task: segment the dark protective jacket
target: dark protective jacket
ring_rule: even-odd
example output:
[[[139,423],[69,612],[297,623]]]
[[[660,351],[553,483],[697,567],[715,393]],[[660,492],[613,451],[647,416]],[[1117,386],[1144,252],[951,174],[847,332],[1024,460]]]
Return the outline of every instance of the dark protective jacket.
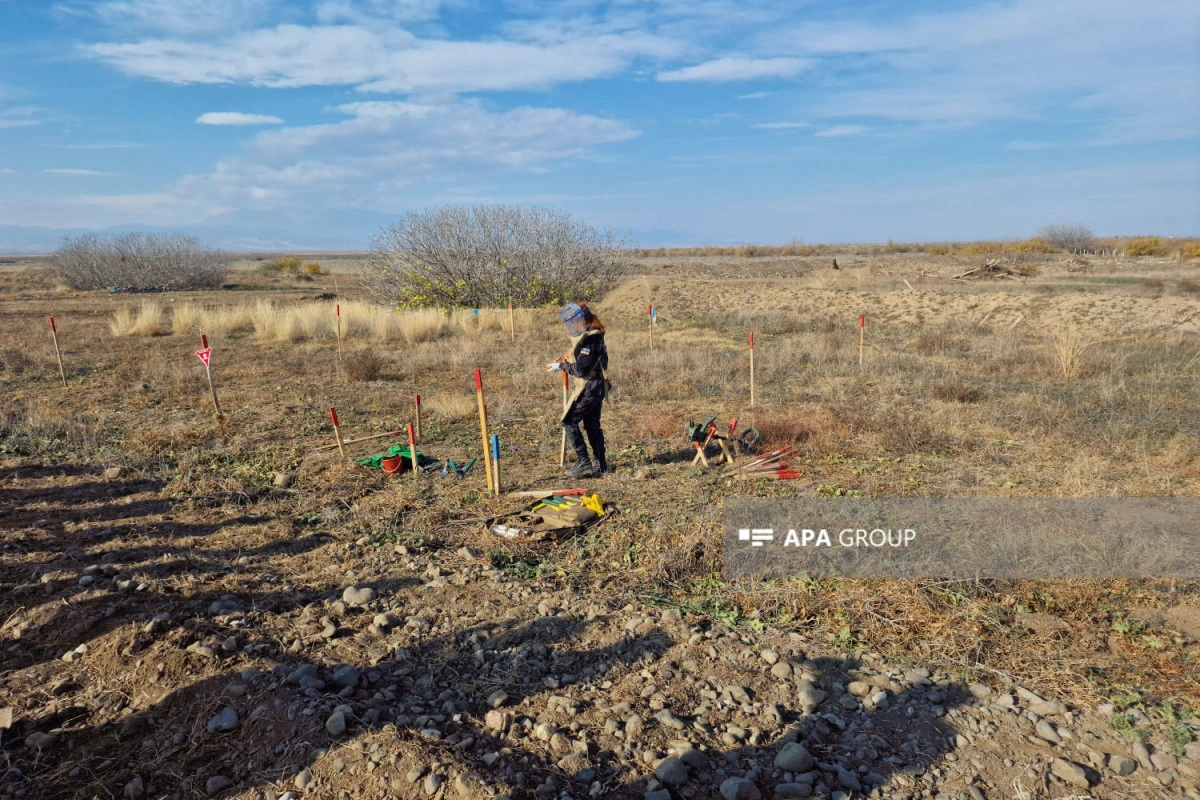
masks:
[[[603,334],[596,330],[589,330],[572,340],[572,357],[563,367],[564,371],[572,377],[572,388],[567,405],[561,420],[565,422],[571,407],[577,403],[583,408],[589,408],[602,402],[605,396],[608,353]]]

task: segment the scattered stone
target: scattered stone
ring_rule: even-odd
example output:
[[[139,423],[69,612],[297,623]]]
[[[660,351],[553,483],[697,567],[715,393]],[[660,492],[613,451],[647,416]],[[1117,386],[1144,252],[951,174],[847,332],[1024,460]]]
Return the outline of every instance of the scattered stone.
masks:
[[[371,587],[367,587],[349,586],[344,589],[342,599],[346,605],[354,607],[361,607],[366,605],[376,599],[377,593],[375,589]]]
[[[1159,771],[1164,771],[1172,768],[1178,766],[1178,761],[1175,756],[1170,753],[1160,751],[1154,753],[1150,756],[1150,760],[1153,767]]]
[[[1086,768],[1079,764],[1062,758],[1056,758],[1051,764],[1051,773],[1072,785],[1082,788],[1089,788],[1091,784]]]
[[[813,792],[813,788],[810,784],[804,783],[783,783],[777,785],[774,789],[774,798],[809,798]]]
[[[1121,755],[1110,755],[1107,762],[1107,767],[1113,774],[1124,777],[1132,774],[1137,768],[1138,764],[1134,759]]]
[[[219,713],[208,721],[206,728],[209,733],[230,731],[236,729],[239,724],[239,717],[237,712],[234,708],[226,706]]]
[[[357,668],[347,665],[338,668],[332,673],[331,680],[333,684],[343,689],[357,687],[361,677],[361,673]]]
[[[334,736],[340,736],[347,730],[347,724],[344,712],[339,710],[333,712],[326,722],[325,727],[328,733]]]
[[[782,747],[776,756],[774,762],[775,766],[787,772],[796,773],[803,773],[811,771],[815,766],[815,760],[804,746],[795,742],[789,742]]]
[[[765,649],[760,654],[761,658],[769,665],[773,666],[779,662],[779,655],[777,651],[770,649]]]
[[[288,489],[295,481],[296,477],[295,473],[287,472],[276,472],[273,481],[273,487],[280,489]]]
[[[506,703],[509,697],[504,690],[496,690],[489,695],[487,699],[488,706],[492,709],[497,709]]]
[[[296,774],[293,783],[296,788],[301,791],[305,791],[313,784],[314,779],[310,769],[306,768]]]
[[[654,719],[664,726],[678,730],[682,730],[686,727],[686,723],[681,719],[675,715],[668,709],[663,709],[654,715]]]
[[[226,776],[219,775],[208,778],[205,784],[205,790],[207,795],[215,795],[233,786],[233,781]]]
[[[139,800],[145,796],[144,782],[140,776],[135,776],[132,780],[127,783],[123,791],[123,796],[128,800]]]
[[[664,785],[677,787],[686,784],[689,779],[689,769],[683,761],[677,757],[672,756],[662,760],[654,770],[655,775]]]
[[[107,480],[116,480],[121,478],[124,473],[124,468],[120,466],[114,466],[104,470],[103,474],[103,478]]]
[[[454,784],[457,792],[465,798],[478,798],[484,796],[485,784],[484,780],[478,773],[472,772],[467,772],[456,777]]]
[[[719,790],[723,800],[761,800],[761,793],[755,784],[747,779],[739,777],[731,777],[721,783]]]
[[[1040,719],[1035,726],[1035,732],[1037,736],[1046,741],[1056,744],[1061,743],[1062,739],[1058,733],[1054,725],[1046,719]]]
[[[826,692],[816,687],[810,681],[804,681],[800,683],[797,692],[797,700],[800,707],[805,713],[812,713],[828,696]]]
[[[647,791],[643,796],[643,800],[672,800],[670,791],[666,789],[656,789],[658,790]]]
[[[437,793],[444,783],[444,779],[440,774],[432,773],[425,780],[423,784],[423,791],[427,796],[431,796]]]

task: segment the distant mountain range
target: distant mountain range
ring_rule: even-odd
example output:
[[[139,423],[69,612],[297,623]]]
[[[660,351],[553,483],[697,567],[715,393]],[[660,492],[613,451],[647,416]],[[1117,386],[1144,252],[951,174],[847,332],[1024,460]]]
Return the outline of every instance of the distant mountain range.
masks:
[[[371,249],[371,237],[384,226],[398,220],[401,216],[357,209],[339,209],[320,214],[300,214],[285,212],[246,212],[215,217],[199,224],[171,227],[130,224],[95,230],[68,227],[58,228],[0,225],[0,255],[46,254],[59,248],[64,239],[89,233],[107,237],[129,232],[160,233],[181,233],[195,237],[208,247],[229,252],[359,252]],[[736,244],[736,242],[716,242],[675,230],[652,229],[628,232],[628,245],[635,247],[695,246],[703,244]]]

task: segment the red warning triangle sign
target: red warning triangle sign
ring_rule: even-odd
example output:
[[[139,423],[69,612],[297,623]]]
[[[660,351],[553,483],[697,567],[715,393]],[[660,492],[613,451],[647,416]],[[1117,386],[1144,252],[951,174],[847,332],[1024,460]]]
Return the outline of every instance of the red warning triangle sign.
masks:
[[[204,363],[205,367],[210,365],[211,355],[212,349],[207,347],[195,352],[197,356]]]

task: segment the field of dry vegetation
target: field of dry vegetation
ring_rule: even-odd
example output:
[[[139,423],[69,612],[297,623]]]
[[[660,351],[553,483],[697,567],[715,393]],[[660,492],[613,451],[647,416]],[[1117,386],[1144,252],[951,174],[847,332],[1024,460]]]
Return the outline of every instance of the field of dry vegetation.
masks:
[[[327,796],[421,796],[416,780],[379,793],[364,772],[337,769],[326,755],[356,764],[313,716],[300,743],[278,730],[241,750],[236,770],[216,744],[197,744],[231,681],[258,691],[241,670],[299,663],[358,664],[366,675],[390,623],[322,639],[316,618],[354,614],[339,598],[353,584],[400,592],[409,562],[481,568],[504,588],[477,603],[448,600],[440,611],[475,619],[461,633],[504,618],[506,605],[543,592],[606,612],[675,608],[709,640],[791,642],[801,663],[827,653],[858,664],[875,658],[1003,692],[1019,684],[1100,716],[1138,710],[1142,719],[1111,722],[1127,740],[1182,753],[1200,703],[1200,581],[982,580],[728,582],[721,573],[721,504],[728,496],[1005,497],[1198,497],[1200,485],[1200,259],[1007,255],[1025,276],[952,280],[995,255],[917,252],[655,253],[639,256],[625,282],[596,306],[608,329],[616,400],[603,412],[615,474],[587,483],[619,510],[585,538],[519,547],[484,532],[479,520],[523,503],[487,494],[481,467],[464,480],[393,478],[313,449],[333,442],[326,409],[337,407],[347,439],[404,426],[417,393],[424,405],[423,452],[464,463],[480,451],[472,370],[482,369],[492,430],[501,437],[506,491],[558,487],[560,384],[542,368],[567,346],[552,309],[519,311],[511,342],[507,310],[395,313],[372,306],[356,287],[353,258],[323,260],[319,275],[237,269],[226,290],[142,295],[64,291],[35,258],[0,269],[0,534],[3,538],[0,671],[24,746],[5,736],[5,754],[24,774],[26,797],[260,795],[292,790],[296,764],[312,768]],[[693,468],[685,426],[714,414],[758,427],[767,447],[795,446],[800,481],[738,481]],[[466,748],[424,741],[414,728],[405,739],[404,770],[485,771]],[[411,675],[436,662],[435,681],[463,680],[455,661],[471,647],[461,638],[404,640]],[[1171,784],[1093,784],[1095,797],[1168,796],[1189,784],[1186,772]],[[224,420],[216,425],[198,349],[207,334]],[[648,788],[630,773],[606,783],[601,796],[640,797]],[[756,407],[750,408],[746,337],[756,334]],[[62,386],[46,317],[56,319],[69,385]],[[393,608],[399,631],[418,638],[417,611]],[[34,732],[65,739],[81,729],[97,735],[58,751]],[[360,717],[359,751],[369,752],[383,733]],[[610,682],[651,662],[623,663],[609,652]],[[646,304],[659,308],[654,350],[648,348]],[[509,776],[494,783],[513,797],[535,796]],[[859,369],[859,314],[867,318],[865,364]],[[533,602],[523,623],[556,615]],[[336,302],[342,307],[343,357],[338,361]],[[1019,796],[1009,780],[986,797]],[[382,450],[386,441],[359,445],[354,456]],[[526,686],[527,708],[547,701]],[[1058,796],[1048,783],[1024,796]]]

